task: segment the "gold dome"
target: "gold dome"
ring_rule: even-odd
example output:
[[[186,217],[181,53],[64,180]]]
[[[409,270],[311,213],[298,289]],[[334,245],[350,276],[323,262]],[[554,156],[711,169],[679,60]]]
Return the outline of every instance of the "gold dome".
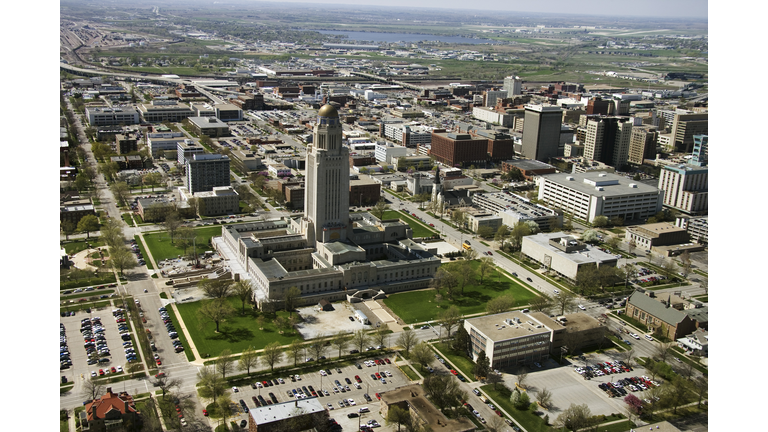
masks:
[[[320,108],[318,112],[318,116],[325,117],[337,117],[338,119],[339,115],[338,112],[336,108],[329,104],[327,104]]]

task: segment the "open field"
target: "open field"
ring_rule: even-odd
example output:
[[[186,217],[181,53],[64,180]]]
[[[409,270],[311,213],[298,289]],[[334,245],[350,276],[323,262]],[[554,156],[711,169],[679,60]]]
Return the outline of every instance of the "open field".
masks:
[[[510,294],[515,300],[515,307],[520,307],[528,304],[535,296],[532,292],[524,288],[516,282],[502,275],[495,268],[485,279],[481,285],[478,281],[465,287],[464,293],[459,295],[452,301],[444,297],[438,301],[435,297],[437,293],[434,289],[430,289],[394,294],[384,299],[384,303],[391,309],[406,323],[423,322],[436,319],[439,314],[452,305],[457,306],[463,315],[467,315],[485,312],[485,308],[488,301],[504,294]],[[475,268],[480,265],[478,261],[473,261],[472,264]]]
[[[185,251],[172,244],[170,237],[166,232],[154,232],[156,233],[145,234],[144,238],[151,253],[156,262],[167,259],[174,258],[185,253]],[[221,234],[221,227],[215,224],[214,226],[195,228],[195,233],[197,240],[197,249],[198,253],[208,249],[210,240],[213,237]],[[190,252],[190,247],[186,252]]]

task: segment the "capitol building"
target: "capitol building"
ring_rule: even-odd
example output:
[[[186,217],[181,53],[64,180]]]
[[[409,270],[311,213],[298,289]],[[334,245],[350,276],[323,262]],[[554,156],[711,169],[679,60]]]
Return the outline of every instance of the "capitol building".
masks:
[[[242,279],[251,279],[254,288],[253,301],[260,309],[266,303],[274,303],[279,307],[286,291],[294,286],[301,290],[303,304],[316,304],[321,300],[354,302],[372,298],[381,298],[390,293],[427,288],[441,264],[441,260],[435,256],[436,251],[412,240],[412,229],[399,219],[381,220],[366,212],[349,214],[349,150],[342,145],[342,128],[337,109],[331,105],[325,105],[319,110],[312,143],[307,147],[305,213],[299,217],[222,226],[222,235],[213,239],[214,246],[223,258],[227,259],[232,272]]]

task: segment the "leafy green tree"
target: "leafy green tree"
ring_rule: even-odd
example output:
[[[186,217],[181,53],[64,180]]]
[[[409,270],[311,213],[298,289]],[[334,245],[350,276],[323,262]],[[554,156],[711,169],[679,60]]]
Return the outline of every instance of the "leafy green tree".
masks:
[[[197,377],[199,382],[198,387],[198,392],[201,397],[211,399],[216,403],[218,397],[226,395],[228,387],[226,381],[220,377],[218,373],[215,372],[211,366],[204,366],[198,369]]]
[[[518,249],[522,246],[522,238],[526,236],[531,235],[531,229],[524,221],[520,221],[515,224],[510,234],[510,240],[512,244],[513,248]]]
[[[288,347],[288,352],[292,357],[294,361],[294,366],[296,366],[304,350],[303,344],[298,340],[293,340]]]
[[[496,314],[508,311],[515,305],[515,301],[511,294],[503,294],[487,302],[486,307],[486,312],[489,314]]]
[[[96,231],[99,229],[99,225],[98,218],[94,215],[86,215],[81,218],[77,225],[77,231],[86,233],[88,240],[90,232]]]
[[[481,350],[478,354],[477,358],[473,367],[473,372],[476,378],[481,379],[487,376],[491,369],[490,361],[486,355],[485,351]]]
[[[396,424],[398,428],[398,432],[400,432],[401,425],[408,423],[410,420],[410,413],[408,409],[403,409],[396,405],[392,405],[389,409],[387,413],[386,420],[387,424]]]
[[[213,322],[216,327],[215,332],[219,333],[219,327],[221,322],[234,313],[234,309],[229,302],[224,299],[219,298],[208,302],[204,302],[203,306],[199,308],[197,313],[200,327],[201,326],[209,322]]]
[[[503,250],[504,242],[510,235],[510,232],[507,226],[502,224],[498,229],[495,234],[494,237],[494,241],[498,242],[500,246],[498,247]]]
[[[254,350],[252,346],[248,346],[241,354],[238,364],[240,369],[245,369],[248,375],[250,375],[250,369],[254,368],[258,365],[259,361],[259,354]]]
[[[251,281],[247,279],[242,279],[239,281],[234,283],[233,291],[235,296],[242,301],[242,307],[241,314],[245,314],[245,304],[252,298],[253,294],[253,286]]]
[[[232,372],[235,364],[235,360],[232,356],[231,350],[227,349],[224,349],[215,361],[215,365],[217,372],[221,374],[223,379],[227,379],[226,378],[227,373]]]
[[[134,268],[137,264],[137,263],[130,251],[126,247],[121,245],[121,246],[111,248],[109,261],[114,269],[119,272],[122,277],[124,270]]]
[[[379,200],[372,208],[370,213],[374,216],[378,218],[379,220],[383,220],[384,214],[388,211],[390,207],[384,200]]]
[[[66,220],[61,222],[61,230],[64,235],[65,233],[65,239],[68,241],[69,236],[75,233],[77,229],[77,224],[74,222],[70,220]]]
[[[598,243],[600,234],[597,230],[591,229],[589,229],[584,231],[582,235],[582,241],[589,243]]]
[[[605,227],[608,225],[609,221],[607,217],[602,215],[598,215],[600,216],[597,216],[593,219],[592,224],[595,227]]]
[[[274,365],[280,362],[282,359],[284,352],[282,351],[280,343],[276,341],[270,343],[264,348],[263,353],[263,360],[266,364],[270,366],[270,372],[274,372]]]
[[[422,371],[425,366],[429,366],[435,359],[432,351],[428,343],[423,341],[414,346],[410,354],[410,359],[413,364],[417,364],[422,366]]]
[[[494,236],[495,232],[493,228],[489,226],[482,226],[478,228],[477,233],[478,236],[486,239]]]

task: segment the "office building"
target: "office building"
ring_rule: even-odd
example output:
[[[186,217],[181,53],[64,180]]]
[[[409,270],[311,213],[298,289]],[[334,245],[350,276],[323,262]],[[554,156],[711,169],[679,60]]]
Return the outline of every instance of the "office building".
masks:
[[[604,252],[594,246],[579,241],[573,236],[560,232],[542,233],[523,237],[521,250],[524,255],[570,281],[576,281],[578,274],[586,268],[598,268],[603,266],[616,267],[617,263],[616,255]]]
[[[205,154],[205,149],[200,144],[188,139],[186,139],[177,143],[177,160],[179,164],[185,167],[188,160],[192,159],[192,156],[196,154]]]
[[[122,155],[138,151],[138,141],[136,135],[129,133],[124,134],[115,134],[115,147],[117,154]]]
[[[585,220],[591,223],[595,217],[602,215],[609,218],[620,217],[627,223],[633,221],[643,221],[661,211],[664,192],[655,187],[630,180],[623,176],[600,172],[588,172],[584,173],[542,175],[538,198],[539,202],[564,211],[573,214],[575,218]]]
[[[549,231],[562,225],[562,214],[539,204],[533,204],[527,199],[517,195],[504,192],[496,192],[494,193],[477,193],[472,196],[472,200],[473,204],[483,210],[491,213],[500,217],[503,224],[512,227],[519,222],[523,222],[532,221],[538,224],[541,231]]]
[[[188,159],[186,165],[186,185],[189,192],[194,193],[213,190],[214,187],[225,186],[230,186],[230,160],[226,155],[214,154],[193,154],[191,159]]]
[[[507,91],[507,98],[512,98],[515,96],[522,94],[522,83],[521,79],[517,76],[508,76],[504,78],[503,89]]]
[[[672,124],[671,133],[676,151],[691,153],[694,143],[694,135],[708,135],[708,113],[695,113],[689,114],[675,113]]]
[[[396,157],[401,157],[407,155],[407,148],[403,146],[395,145],[391,143],[382,142],[375,145],[375,157],[377,161],[382,162],[388,164],[392,163],[392,159]]]
[[[329,412],[315,397],[302,399],[297,398],[293,401],[252,408],[248,411],[248,432],[254,432],[308,431],[314,430],[315,426],[328,424]]]
[[[587,127],[584,145],[584,158],[599,161],[617,168],[625,166],[628,160],[632,123],[630,118],[626,117],[601,117],[587,120]]]
[[[104,106],[87,106],[85,109],[85,115],[90,125],[94,127],[99,126],[133,125],[140,123],[139,113],[133,108],[128,107],[116,108],[111,108]]]
[[[634,226],[628,226],[626,229],[625,240],[628,242],[633,241],[638,248],[644,250],[648,250],[654,247],[663,246],[677,245],[689,242],[689,236],[685,229],[665,222],[661,223],[657,223]]]
[[[199,135],[206,135],[210,137],[224,137],[230,135],[230,130],[228,125],[216,117],[189,117],[187,120],[193,131]]]
[[[708,135],[694,135],[694,142],[692,154],[692,157],[689,163],[691,165],[703,167],[708,165]]]
[[[145,121],[150,123],[173,122],[178,122],[194,115],[194,111],[186,104],[181,103],[171,100],[154,100],[150,103],[143,103],[138,105],[139,112]]]
[[[642,165],[646,159],[655,159],[656,155],[657,144],[659,133],[654,126],[633,126],[630,139],[628,162],[633,164]]]
[[[663,166],[661,170],[658,187],[664,192],[664,198],[663,202],[664,206],[670,207],[691,215],[702,215],[707,214],[708,208],[708,168],[684,164],[671,166]]]
[[[522,142],[522,155],[527,158],[547,162],[552,157],[556,157],[560,156],[560,137],[562,122],[562,109],[556,106],[534,105],[526,105],[524,123]]]
[[[680,216],[676,218],[675,225],[684,229],[688,232],[691,240],[704,245],[708,244],[708,216],[694,217]]]
[[[611,104],[611,100],[603,100],[601,97],[597,96],[592,98],[587,102],[586,111],[586,115],[608,115]]]
[[[496,106],[498,100],[508,98],[508,90],[493,91],[495,90],[489,90],[484,92],[483,93],[484,102],[483,105],[485,107],[492,107]]]
[[[239,107],[233,104],[218,104],[214,106],[216,117],[223,122],[234,121],[243,121],[243,110]]]
[[[198,215],[202,217],[218,216],[223,215],[233,215],[239,211],[239,194],[230,186],[224,186],[220,187],[214,187],[211,191],[199,192],[192,194],[185,188],[180,188],[185,201],[195,198],[194,202],[196,207],[192,209]]]

